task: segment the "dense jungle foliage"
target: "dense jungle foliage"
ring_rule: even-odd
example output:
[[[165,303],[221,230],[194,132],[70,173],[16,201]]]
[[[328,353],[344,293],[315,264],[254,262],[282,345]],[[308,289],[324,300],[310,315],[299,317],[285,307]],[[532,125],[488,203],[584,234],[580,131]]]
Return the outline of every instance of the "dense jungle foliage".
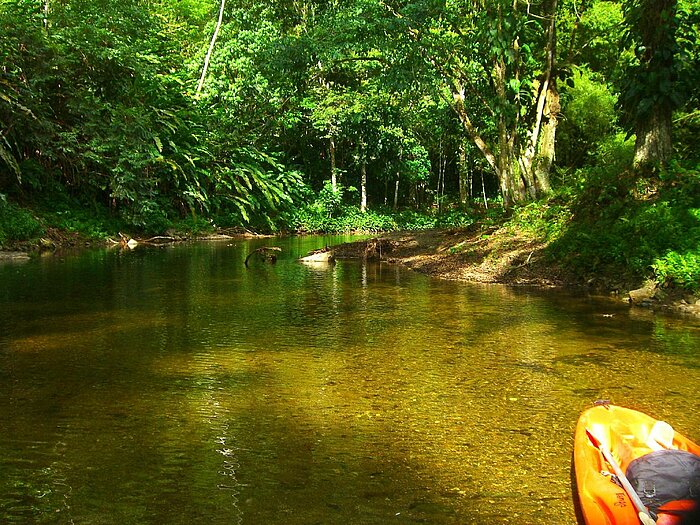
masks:
[[[401,228],[467,226],[479,220],[506,220],[550,241],[552,255],[579,273],[622,271],[695,290],[700,284],[700,52],[696,41],[700,19],[700,0],[541,0],[535,1],[383,0],[0,0],[0,245],[11,246],[58,229],[103,238],[120,230],[158,234],[173,229],[194,233],[219,228],[247,228],[259,231],[380,231]]]

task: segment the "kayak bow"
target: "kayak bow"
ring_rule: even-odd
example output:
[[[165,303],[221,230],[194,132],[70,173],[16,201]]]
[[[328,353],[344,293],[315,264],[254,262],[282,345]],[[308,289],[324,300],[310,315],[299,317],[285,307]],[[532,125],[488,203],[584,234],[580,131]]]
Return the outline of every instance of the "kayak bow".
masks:
[[[585,523],[589,525],[635,525],[653,523],[652,516],[629,484],[625,473],[633,461],[653,452],[662,450],[685,451],[700,456],[700,447],[675,431],[667,424],[637,411],[612,405],[599,405],[584,411],[580,417],[576,428],[574,451],[574,464],[578,496]],[[670,502],[654,510],[658,514],[657,525],[680,525],[682,513],[692,510],[696,502],[688,500]],[[628,494],[624,484],[633,495]]]

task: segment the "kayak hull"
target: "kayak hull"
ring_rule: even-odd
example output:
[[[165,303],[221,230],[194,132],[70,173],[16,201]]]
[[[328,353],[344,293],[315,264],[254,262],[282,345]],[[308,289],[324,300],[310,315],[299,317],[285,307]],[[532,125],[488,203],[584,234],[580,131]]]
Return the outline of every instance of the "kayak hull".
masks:
[[[576,426],[574,450],[574,465],[577,491],[581,509],[586,525],[639,525],[638,513],[624,489],[615,483],[604,473],[613,471],[587,434],[587,429],[607,447],[624,473],[633,460],[655,450],[669,448],[687,451],[700,456],[700,446],[672,430],[670,426],[638,411],[612,405],[591,407],[582,413]],[[681,523],[678,515],[660,511],[656,525],[676,525]],[[692,508],[692,502],[675,502],[671,505],[677,510]]]

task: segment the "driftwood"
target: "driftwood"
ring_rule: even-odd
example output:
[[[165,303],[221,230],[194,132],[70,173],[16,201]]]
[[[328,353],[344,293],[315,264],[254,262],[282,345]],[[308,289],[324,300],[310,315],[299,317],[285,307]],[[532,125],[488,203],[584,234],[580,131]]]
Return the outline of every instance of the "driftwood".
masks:
[[[256,254],[260,254],[263,255],[264,259],[272,263],[276,262],[277,257],[274,252],[280,252],[283,250],[279,247],[269,247],[265,246],[257,249],[249,253],[244,262],[245,266],[248,267],[248,262],[250,258]]]
[[[174,237],[166,236],[158,236],[152,237],[148,239],[138,239],[132,238],[120,232],[118,232],[120,239],[118,243],[120,247],[125,248],[133,249],[140,244],[153,245],[158,245],[168,243],[176,242],[176,239]]]
[[[138,241],[141,243],[150,244],[163,244],[167,243],[176,242],[176,240],[174,237],[166,236],[157,236],[147,239]]]

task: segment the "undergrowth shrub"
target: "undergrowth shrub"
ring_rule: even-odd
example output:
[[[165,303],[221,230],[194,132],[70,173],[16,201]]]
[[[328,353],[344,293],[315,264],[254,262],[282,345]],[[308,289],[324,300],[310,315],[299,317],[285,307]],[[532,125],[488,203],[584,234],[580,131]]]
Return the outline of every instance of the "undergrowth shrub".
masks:
[[[538,201],[516,209],[508,224],[508,228],[513,232],[518,231],[526,232],[541,241],[551,241],[559,237],[563,232],[571,217],[571,213],[569,207],[556,202],[556,200]]]
[[[375,233],[402,230],[415,230],[435,228],[462,228],[467,227],[484,218],[483,214],[478,211],[449,210],[444,212],[406,210],[396,211],[386,208],[369,209],[362,213],[356,205],[344,205],[336,209],[334,213],[329,214],[327,207],[317,200],[293,211],[281,214],[280,219],[283,229],[300,233]],[[503,215],[501,210],[496,215]]]
[[[125,225],[118,219],[110,216],[107,210],[99,210],[83,208],[71,208],[44,213],[44,219],[50,226],[71,232],[77,232],[91,239],[104,239],[123,229]]]
[[[171,223],[171,228],[179,233],[185,234],[189,236],[194,236],[206,234],[214,232],[215,228],[211,220],[194,214],[190,214],[184,218]]]
[[[44,233],[44,229],[41,224],[30,212],[11,203],[0,201],[0,244],[13,241],[22,241],[35,239]]]
[[[639,179],[626,172],[616,177],[609,170],[595,169],[596,173],[588,179],[592,183],[576,194],[572,204],[573,219],[549,247],[549,254],[581,277],[614,276],[624,279],[652,278],[660,284],[675,286],[694,291],[698,291],[700,279],[700,170],[682,168],[675,164],[663,173],[660,180]],[[605,180],[610,184],[606,189]]]
[[[700,248],[694,251],[683,253],[679,253],[675,251],[670,251],[660,258],[657,258],[652,266],[654,270],[656,279],[660,284],[667,285],[672,284],[693,292],[700,290]]]
[[[619,208],[626,206],[626,198],[635,187],[637,179],[627,168],[631,166],[634,153],[634,139],[626,137],[622,132],[608,137],[600,143],[592,157],[593,165],[576,170],[570,190],[574,198],[573,207],[577,215],[598,219],[602,210],[608,210],[613,214],[619,213]]]

